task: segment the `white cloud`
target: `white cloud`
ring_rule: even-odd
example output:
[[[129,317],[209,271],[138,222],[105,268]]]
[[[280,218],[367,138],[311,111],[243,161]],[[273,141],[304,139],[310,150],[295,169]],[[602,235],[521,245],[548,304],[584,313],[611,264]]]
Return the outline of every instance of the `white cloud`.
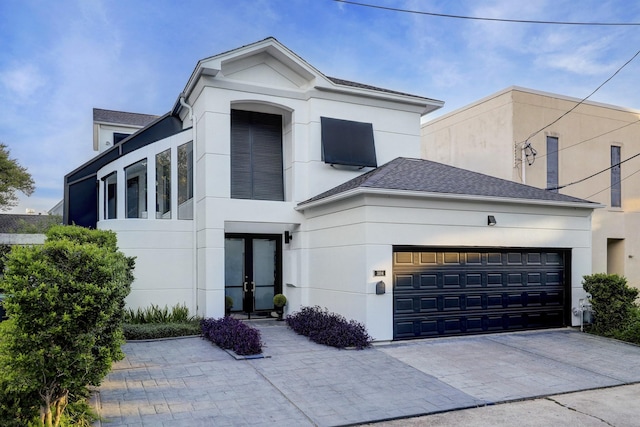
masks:
[[[0,82],[8,91],[10,95],[18,98],[17,101],[22,104],[32,101],[33,94],[45,85],[46,83],[43,73],[41,73],[36,65],[32,64],[16,65],[4,71],[0,72]]]

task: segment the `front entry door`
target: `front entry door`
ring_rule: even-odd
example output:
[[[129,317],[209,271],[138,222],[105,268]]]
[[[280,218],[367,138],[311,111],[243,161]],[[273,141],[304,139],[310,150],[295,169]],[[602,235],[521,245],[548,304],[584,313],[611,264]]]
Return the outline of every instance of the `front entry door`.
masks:
[[[281,235],[238,235],[228,234],[225,239],[225,294],[233,299],[232,312],[243,312],[249,314],[268,314],[274,309],[273,300],[274,294],[283,292],[280,278],[281,264]]]

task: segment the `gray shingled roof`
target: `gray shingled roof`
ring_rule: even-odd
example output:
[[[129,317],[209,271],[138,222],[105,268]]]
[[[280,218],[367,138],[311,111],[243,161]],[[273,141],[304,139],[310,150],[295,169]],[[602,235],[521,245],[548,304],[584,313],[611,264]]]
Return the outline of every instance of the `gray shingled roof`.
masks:
[[[471,171],[427,160],[400,157],[393,160],[369,172],[355,178],[303,202],[297,206],[303,206],[310,203],[358,188],[365,188],[408,191],[488,197],[511,199],[517,199],[568,203],[593,204],[594,208],[600,205],[593,202],[494,177]]]
[[[134,113],[93,108],[93,122],[101,122],[126,125],[139,126],[144,127],[155,120],[160,116],[146,114]]]

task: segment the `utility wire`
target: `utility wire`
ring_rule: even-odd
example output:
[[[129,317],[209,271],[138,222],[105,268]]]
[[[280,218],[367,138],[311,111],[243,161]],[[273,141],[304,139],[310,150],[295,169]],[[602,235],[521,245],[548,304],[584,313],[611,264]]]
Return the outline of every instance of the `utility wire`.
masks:
[[[598,138],[614,132],[632,125],[640,123],[640,119],[626,124],[622,126],[603,133],[599,135],[580,141],[576,143],[559,149],[555,151],[538,156],[538,158],[543,158],[550,154],[558,153],[559,152],[576,146],[581,144]]]
[[[563,185],[554,187],[546,188],[546,190],[552,191],[557,190],[576,184],[580,183],[598,175],[607,171],[628,161],[639,156],[640,156],[640,153],[638,153],[620,162],[602,170],[591,175],[576,181]]]
[[[527,142],[530,139],[539,133],[556,123],[564,117],[576,109],[576,108],[587,100],[614,77],[625,67],[636,58],[640,53],[640,49],[627,61],[620,67],[606,80],[587,96],[578,102],[576,105],[553,121],[537,131],[528,136],[523,143]]]
[[[528,20],[477,17],[458,15],[436,13],[390,7],[375,5],[347,0],[333,0],[333,1],[352,5],[377,9],[398,12],[432,16],[439,17],[460,19],[486,21],[533,24],[556,25],[596,26],[640,26],[640,23],[630,22],[606,23],[608,22],[580,22],[558,21]]]
[[[609,189],[613,186],[613,184],[609,186],[585,198],[585,199],[589,199]],[[613,183],[615,184],[620,183],[625,180],[636,174],[640,172],[640,170],[638,170],[621,179],[617,183]]]

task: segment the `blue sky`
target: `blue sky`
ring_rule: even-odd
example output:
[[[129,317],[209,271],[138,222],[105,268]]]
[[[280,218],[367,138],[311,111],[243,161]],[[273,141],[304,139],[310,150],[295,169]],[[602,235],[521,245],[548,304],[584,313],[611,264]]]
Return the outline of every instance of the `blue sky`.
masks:
[[[92,107],[161,115],[170,110],[199,59],[273,36],[326,75],[411,93],[445,101],[445,107],[430,116],[435,117],[513,85],[582,98],[588,95],[640,49],[640,26],[610,27],[540,25],[454,19],[386,11],[323,0],[110,0],[0,0],[0,141],[8,145],[12,156],[30,171],[38,189],[30,198],[22,197],[13,213],[24,213],[27,207],[44,213],[63,198],[63,176],[92,157]],[[621,0],[456,0],[361,0],[371,4],[445,14],[511,19],[598,22],[640,22],[640,2]],[[638,57],[590,99],[640,110],[640,61]]]

